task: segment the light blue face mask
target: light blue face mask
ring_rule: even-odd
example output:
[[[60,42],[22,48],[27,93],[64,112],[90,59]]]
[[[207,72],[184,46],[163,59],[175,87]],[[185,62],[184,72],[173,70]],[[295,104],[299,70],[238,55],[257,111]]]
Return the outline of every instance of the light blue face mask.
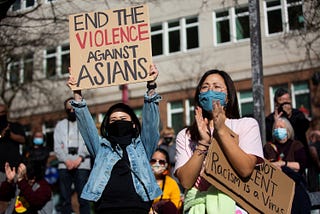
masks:
[[[273,130],[273,135],[275,138],[276,139],[279,141],[281,141],[287,138],[288,134],[287,136],[287,132],[286,128],[277,128]]]
[[[44,141],[43,142],[43,138],[34,138],[33,141],[34,144],[37,145],[42,145]]]
[[[215,100],[217,101],[218,99],[220,102],[221,106],[225,106],[227,104],[225,103],[226,97],[226,93],[222,92],[220,92],[209,90],[210,91],[200,93],[198,97],[199,97],[199,102],[201,107],[205,110],[209,112],[210,112],[213,110],[212,101]]]

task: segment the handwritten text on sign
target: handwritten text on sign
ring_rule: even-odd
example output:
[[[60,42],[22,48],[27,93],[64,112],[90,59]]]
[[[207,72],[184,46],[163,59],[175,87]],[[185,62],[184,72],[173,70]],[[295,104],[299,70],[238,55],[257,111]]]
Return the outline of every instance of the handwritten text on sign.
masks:
[[[152,62],[151,51],[149,19],[148,9],[146,5],[95,12],[70,15],[69,20],[70,51],[71,71],[71,75],[77,79],[77,85],[72,89],[81,89],[103,87],[127,83],[147,81],[151,79],[148,75],[149,67]]]
[[[206,165],[205,172],[201,175],[212,184],[232,198],[250,213],[290,213],[294,190],[294,182],[270,162],[266,160],[261,164],[259,169],[255,169],[249,179],[245,181],[239,177],[230,165],[217,143],[212,143],[206,161]]]

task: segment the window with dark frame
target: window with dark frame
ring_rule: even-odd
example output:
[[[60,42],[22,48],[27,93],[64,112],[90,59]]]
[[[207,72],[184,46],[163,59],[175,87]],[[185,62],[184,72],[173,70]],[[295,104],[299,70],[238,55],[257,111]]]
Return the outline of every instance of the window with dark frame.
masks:
[[[56,50],[55,48],[51,48],[51,49],[46,50],[46,77],[48,78],[52,77],[56,75]]]
[[[216,34],[217,44],[228,42],[232,41],[231,40],[230,28],[229,11],[223,11],[221,12],[216,12]]]
[[[235,17],[236,35],[236,39],[239,40],[243,39],[250,38],[250,30],[249,17],[249,13],[248,6],[243,7],[235,8]]]

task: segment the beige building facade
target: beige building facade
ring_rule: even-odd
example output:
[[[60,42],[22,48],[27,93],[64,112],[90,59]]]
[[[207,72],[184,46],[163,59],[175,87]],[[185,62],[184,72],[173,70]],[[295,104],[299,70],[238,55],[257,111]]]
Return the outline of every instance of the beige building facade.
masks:
[[[131,6],[137,4],[145,3],[149,6],[153,55],[153,61],[157,66],[160,72],[157,90],[163,98],[160,104],[161,120],[161,128],[168,126],[174,127],[176,132],[193,122],[193,103],[194,89],[201,75],[209,69],[219,69],[227,71],[235,82],[238,91],[239,107],[242,115],[253,115],[252,73],[250,43],[249,16],[248,1],[226,1],[204,0],[200,1],[184,0],[120,1],[116,0],[96,1],[87,0],[53,1],[41,0],[41,9],[34,12],[37,16],[49,16],[54,8],[56,17],[67,19],[69,14],[96,11]],[[308,9],[308,5],[303,5],[303,1],[271,0],[273,1],[260,1],[260,22],[261,28],[264,95],[264,110],[266,115],[273,111],[273,93],[279,87],[284,87],[291,91],[294,108],[303,107],[308,110],[307,116],[311,118],[320,115],[319,102],[320,93],[319,84],[314,77],[316,73],[320,71],[320,61],[314,53],[307,54],[307,49],[303,46],[304,38],[300,35],[291,33],[304,28],[304,12]],[[30,130],[41,127],[50,140],[56,122],[64,117],[63,101],[73,94],[65,84],[68,77],[67,64],[69,51],[68,22],[60,25],[62,33],[56,34],[57,30],[54,25],[46,26],[48,32],[52,31],[56,39],[50,46],[35,50],[33,57],[34,67],[34,81],[38,77],[46,79],[45,84],[52,88],[52,100],[44,105],[24,106],[13,102],[11,113],[11,117],[17,119]],[[82,91],[97,124],[102,121],[103,115],[112,104],[122,101],[122,92],[117,86]],[[142,98],[146,88],[146,83],[128,84],[128,104],[134,108],[139,116],[143,102]],[[34,2],[33,6],[27,8],[24,2],[18,9],[11,9],[9,13],[17,13],[34,7],[40,3]],[[320,50],[319,43],[311,48]],[[47,101],[49,97],[37,97]],[[33,97],[37,98],[35,93]]]

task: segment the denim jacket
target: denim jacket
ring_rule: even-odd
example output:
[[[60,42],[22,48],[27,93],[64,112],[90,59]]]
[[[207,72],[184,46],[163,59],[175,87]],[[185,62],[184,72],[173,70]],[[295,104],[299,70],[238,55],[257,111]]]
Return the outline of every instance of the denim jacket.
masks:
[[[137,193],[145,201],[152,200],[162,194],[161,191],[157,183],[149,162],[157,146],[159,138],[159,114],[158,103],[161,97],[156,93],[151,96],[145,95],[144,100],[144,104],[142,112],[142,126],[141,133],[137,138],[133,139],[131,144],[126,147],[126,150],[130,161],[130,165],[134,173],[131,172],[135,189]],[[79,129],[89,151],[91,156],[95,159],[93,167],[88,180],[83,190],[82,191],[81,198],[92,201],[96,201],[99,200],[110,178],[113,167],[120,159],[119,155],[113,150],[110,142],[106,139],[99,136],[96,126],[86,104],[85,99],[79,102],[73,101],[71,103],[75,110]],[[123,152],[120,147],[115,148],[122,157]]]

